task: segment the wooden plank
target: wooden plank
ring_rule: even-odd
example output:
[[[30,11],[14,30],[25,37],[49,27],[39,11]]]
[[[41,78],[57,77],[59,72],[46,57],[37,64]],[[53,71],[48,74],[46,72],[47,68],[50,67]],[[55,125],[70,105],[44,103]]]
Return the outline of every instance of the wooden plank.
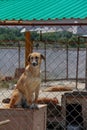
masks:
[[[17,108],[13,108],[9,109],[8,107],[8,109],[4,108],[6,109],[2,108],[0,110],[0,122],[3,121],[7,120],[8,118],[10,121],[10,123],[5,124],[7,125],[2,125],[0,126],[0,130],[46,130],[46,123],[47,109],[46,105],[38,105],[39,109],[38,110],[34,109],[35,110],[29,109]]]
[[[8,120],[0,121],[0,126],[3,125],[4,125],[10,122],[9,118]]]

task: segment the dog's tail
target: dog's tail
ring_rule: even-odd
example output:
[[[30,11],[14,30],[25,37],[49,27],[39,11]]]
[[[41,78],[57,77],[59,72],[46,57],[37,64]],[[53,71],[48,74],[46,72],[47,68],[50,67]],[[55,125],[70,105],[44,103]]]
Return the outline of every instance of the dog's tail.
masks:
[[[7,105],[10,101],[10,98],[5,98],[7,99],[3,99],[2,102],[3,103],[7,103]]]

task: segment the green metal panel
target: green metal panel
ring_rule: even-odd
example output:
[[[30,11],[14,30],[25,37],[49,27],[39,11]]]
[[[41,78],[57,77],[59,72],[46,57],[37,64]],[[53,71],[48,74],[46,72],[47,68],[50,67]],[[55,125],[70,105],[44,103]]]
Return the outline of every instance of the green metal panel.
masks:
[[[46,20],[50,18],[51,19],[59,18],[58,19],[68,18],[66,19],[71,18],[78,18],[82,19],[87,17],[87,0],[0,0],[0,20],[4,20],[6,19],[11,20],[13,19],[18,20],[22,19],[23,20],[31,20],[35,19],[38,20],[42,19]]]

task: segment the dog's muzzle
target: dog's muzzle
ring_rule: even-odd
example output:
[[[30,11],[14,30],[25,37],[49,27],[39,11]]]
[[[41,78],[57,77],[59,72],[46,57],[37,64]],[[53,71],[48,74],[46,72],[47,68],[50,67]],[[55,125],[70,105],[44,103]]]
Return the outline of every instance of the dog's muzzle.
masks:
[[[39,64],[37,62],[33,62],[32,64],[33,66],[37,66]]]

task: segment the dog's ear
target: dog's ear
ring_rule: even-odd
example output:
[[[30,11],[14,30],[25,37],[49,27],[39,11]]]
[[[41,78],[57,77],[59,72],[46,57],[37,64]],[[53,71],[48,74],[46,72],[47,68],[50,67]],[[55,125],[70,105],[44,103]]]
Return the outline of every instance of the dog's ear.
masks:
[[[31,54],[29,54],[27,60],[29,62],[30,62],[30,58]]]
[[[45,59],[45,55],[44,57],[41,53],[41,57],[44,61]]]

